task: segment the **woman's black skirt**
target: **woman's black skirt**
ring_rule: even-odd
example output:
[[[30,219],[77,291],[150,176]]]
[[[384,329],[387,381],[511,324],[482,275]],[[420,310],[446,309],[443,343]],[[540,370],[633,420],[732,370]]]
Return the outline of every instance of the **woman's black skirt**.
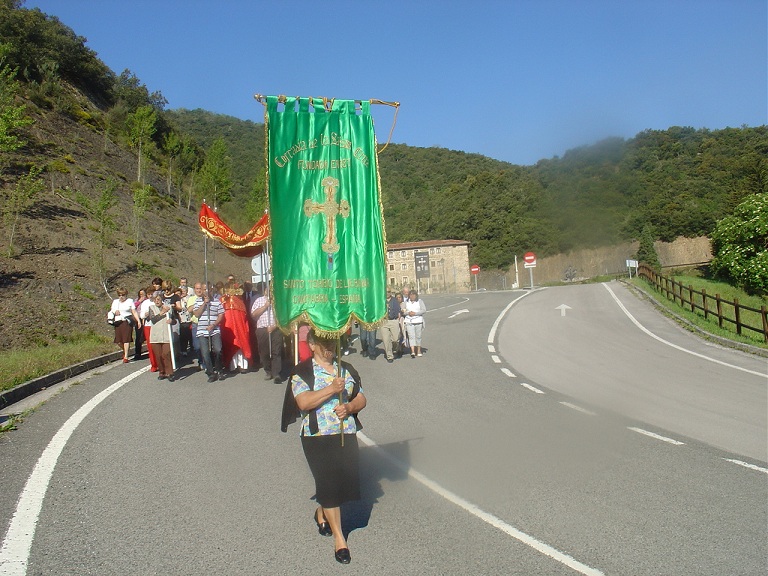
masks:
[[[356,434],[344,434],[344,444],[342,448],[340,435],[314,436],[301,436],[302,448],[315,481],[316,489],[316,501],[324,508],[336,508],[346,501],[360,500],[359,473],[359,452]]]

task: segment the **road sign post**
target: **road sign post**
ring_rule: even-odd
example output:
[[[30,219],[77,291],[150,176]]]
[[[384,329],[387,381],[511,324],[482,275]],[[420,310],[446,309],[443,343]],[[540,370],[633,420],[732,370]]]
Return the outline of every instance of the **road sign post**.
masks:
[[[477,281],[477,277],[480,271],[480,267],[477,265],[471,265],[470,270],[471,274],[474,276],[475,280],[475,291],[479,290],[478,289]]]
[[[537,261],[535,253],[531,252],[526,252],[523,258],[524,260],[524,267],[529,269],[530,285],[530,289],[533,289],[533,270],[536,266]]]

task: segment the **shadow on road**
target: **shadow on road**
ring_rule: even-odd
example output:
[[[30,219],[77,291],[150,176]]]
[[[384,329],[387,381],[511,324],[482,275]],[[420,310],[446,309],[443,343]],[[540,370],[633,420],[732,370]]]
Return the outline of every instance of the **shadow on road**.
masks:
[[[343,532],[347,535],[354,530],[367,527],[373,507],[384,493],[381,487],[381,480],[398,481],[408,479],[407,469],[410,465],[410,442],[416,440],[408,440],[375,447],[361,447],[360,452],[360,468],[361,500],[347,503],[342,506]],[[381,457],[381,449],[404,466],[399,466],[390,459]]]

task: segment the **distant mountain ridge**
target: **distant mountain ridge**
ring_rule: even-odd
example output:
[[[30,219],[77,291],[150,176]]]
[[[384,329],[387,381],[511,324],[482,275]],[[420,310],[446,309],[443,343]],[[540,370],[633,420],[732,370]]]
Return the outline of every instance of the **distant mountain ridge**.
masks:
[[[717,220],[726,215],[746,195],[768,191],[768,126],[711,130],[680,127],[642,132],[631,139],[609,138],[595,144],[570,150],[561,157],[539,161],[535,166],[519,166],[478,155],[435,147],[421,148],[391,143],[379,157],[382,191],[388,241],[399,242],[446,238],[470,240],[472,259],[485,268],[507,267],[515,255],[534,248],[542,256],[582,248],[605,246],[637,239],[647,225],[653,228],[655,238],[669,242],[678,237],[708,236]],[[223,135],[232,156],[239,186],[231,207],[222,209],[236,218],[250,194],[264,204],[264,125],[200,110],[168,111],[172,122],[202,143]]]

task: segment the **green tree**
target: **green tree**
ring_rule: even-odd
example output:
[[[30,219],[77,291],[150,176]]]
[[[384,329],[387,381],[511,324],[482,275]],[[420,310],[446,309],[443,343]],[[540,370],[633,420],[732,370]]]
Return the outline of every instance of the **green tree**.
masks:
[[[220,206],[231,200],[232,178],[232,171],[231,160],[228,155],[227,146],[221,137],[213,142],[207,152],[205,160],[199,171],[199,188],[204,197],[212,201],[214,207]]]
[[[646,224],[643,229],[639,242],[639,246],[635,258],[638,262],[646,264],[655,270],[659,270],[661,266],[654,244],[655,242],[655,236],[653,226]]]
[[[736,207],[733,214],[724,218],[718,222],[712,236],[712,245],[714,257],[710,265],[710,272],[731,282],[748,292],[758,294],[768,294],[768,193],[753,194]]]
[[[194,194],[197,171],[200,160],[200,150],[191,136],[184,134],[181,137],[181,145],[177,160],[179,181],[177,187],[182,192],[186,182],[187,206],[187,210],[190,210]]]
[[[152,186],[148,185],[137,185],[134,186],[133,197],[133,225],[135,248],[135,253],[139,252],[142,229],[142,225],[145,213],[149,209],[153,192]]]
[[[179,136],[176,132],[172,131],[164,135],[163,142],[163,148],[167,155],[167,196],[172,196],[173,179],[174,171],[174,162],[181,152],[182,148],[182,142]],[[181,189],[178,187],[177,202],[178,206],[181,207]]]
[[[0,152],[8,153],[17,150],[26,144],[26,140],[21,135],[21,130],[32,123],[32,119],[26,115],[26,108],[24,104],[17,103],[20,85],[15,78],[17,71],[6,63],[6,57],[9,51],[9,45],[0,43]]]
[[[139,107],[136,111],[128,116],[127,125],[131,146],[137,149],[138,153],[138,161],[137,182],[142,182],[142,160],[146,145],[155,133],[157,117],[155,109],[149,105],[145,105]]]
[[[45,188],[45,183],[39,176],[43,169],[36,166],[32,166],[27,174],[20,177],[17,181],[16,185],[9,195],[3,207],[3,223],[8,235],[8,257],[14,256],[14,238],[20,215],[34,203],[34,198]]]
[[[118,201],[116,194],[117,184],[116,180],[110,179],[104,184],[99,199],[95,202],[80,192],[76,193],[75,200],[86,212],[90,218],[96,223],[97,239],[94,256],[92,261],[100,283],[108,296],[110,291],[106,285],[106,275],[107,269],[106,251],[113,241],[113,234],[117,227],[111,211],[116,205]]]

